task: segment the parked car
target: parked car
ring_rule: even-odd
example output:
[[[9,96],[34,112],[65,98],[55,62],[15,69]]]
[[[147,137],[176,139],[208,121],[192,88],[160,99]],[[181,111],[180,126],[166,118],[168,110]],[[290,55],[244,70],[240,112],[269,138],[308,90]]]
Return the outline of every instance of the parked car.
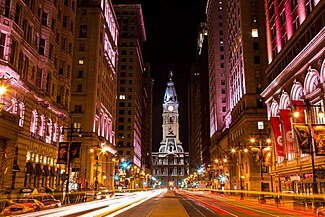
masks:
[[[35,199],[16,199],[12,200],[2,201],[5,202],[0,204],[3,205],[3,209],[1,213],[3,215],[16,215],[21,214],[38,211],[42,209],[44,206],[44,204],[39,201]]]
[[[52,195],[44,194],[39,194],[35,195],[30,195],[24,198],[33,199],[35,199],[43,203],[45,209],[50,208],[56,208],[61,206],[61,202],[53,197]]]

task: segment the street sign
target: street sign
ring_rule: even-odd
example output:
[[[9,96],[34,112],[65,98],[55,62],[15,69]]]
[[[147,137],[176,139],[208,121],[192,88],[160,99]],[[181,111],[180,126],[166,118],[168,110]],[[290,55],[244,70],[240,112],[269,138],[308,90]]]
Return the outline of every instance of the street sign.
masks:
[[[97,167],[102,165],[100,164],[95,164],[92,166],[96,166]]]

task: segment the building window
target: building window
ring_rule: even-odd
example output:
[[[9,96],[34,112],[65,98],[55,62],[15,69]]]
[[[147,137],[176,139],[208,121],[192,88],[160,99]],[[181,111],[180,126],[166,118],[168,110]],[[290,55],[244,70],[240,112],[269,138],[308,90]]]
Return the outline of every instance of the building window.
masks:
[[[44,55],[45,53],[45,39],[41,38],[40,37],[39,44],[39,53],[40,55]]]
[[[283,26],[286,22],[286,18],[285,9],[280,15],[280,23],[281,29]]]
[[[260,64],[260,56],[254,56],[254,64]]]
[[[6,40],[6,34],[2,33],[1,32],[0,43],[0,59],[3,59],[4,57],[5,44]]]
[[[258,99],[257,100],[257,108],[263,108],[264,104],[262,99],[260,98]]]
[[[84,71],[80,70],[78,72],[77,78],[83,78],[83,72]]]
[[[257,36],[258,38],[258,29],[252,29],[252,37],[256,38]]]
[[[314,7],[314,0],[307,0],[306,6],[307,16],[311,13]]]
[[[75,105],[74,110],[74,112],[82,112],[82,105]]]
[[[257,17],[258,16],[254,15],[252,16],[251,17],[251,22],[253,23],[257,23]]]
[[[259,43],[257,42],[253,42],[253,50],[259,50]]]
[[[83,65],[84,64],[84,60],[83,59],[79,59],[78,63],[79,65]]]
[[[14,21],[16,24],[19,24],[21,10],[21,6],[18,4],[17,3],[16,7]]]
[[[75,92],[82,92],[82,84],[78,84],[77,87],[77,91]]]
[[[42,15],[42,19],[41,23],[43,26],[47,26],[48,22],[48,13],[47,13],[43,11]]]
[[[121,95],[120,94],[119,99],[125,99],[125,95]]]
[[[257,70],[255,72],[255,77],[261,77],[261,71]]]
[[[67,16],[63,16],[62,26],[65,27],[67,27],[68,19],[68,17]]]
[[[297,0],[290,0],[291,11],[292,11],[296,8],[297,4]]]
[[[82,37],[87,37],[87,25],[80,25],[79,37],[84,38]]]

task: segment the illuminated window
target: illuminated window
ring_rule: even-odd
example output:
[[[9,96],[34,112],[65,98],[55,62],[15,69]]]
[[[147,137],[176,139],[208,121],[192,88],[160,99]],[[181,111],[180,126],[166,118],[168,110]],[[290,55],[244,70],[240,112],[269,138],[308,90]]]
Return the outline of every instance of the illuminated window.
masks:
[[[83,65],[84,64],[84,60],[82,59],[81,58],[78,62],[79,65]]]
[[[43,158],[43,164],[47,164],[47,157],[45,155]]]
[[[39,154],[36,154],[35,157],[35,162],[38,163],[39,163]]]
[[[121,95],[120,94],[119,99],[125,99],[125,95]]]
[[[31,155],[30,151],[27,151],[26,157],[26,161],[30,161],[31,159]]]
[[[252,37],[258,37],[258,29],[252,29]]]

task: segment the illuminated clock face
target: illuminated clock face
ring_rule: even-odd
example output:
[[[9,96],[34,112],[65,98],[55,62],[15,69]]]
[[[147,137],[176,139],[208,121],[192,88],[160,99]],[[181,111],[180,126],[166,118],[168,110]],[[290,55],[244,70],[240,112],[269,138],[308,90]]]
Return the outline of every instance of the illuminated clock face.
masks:
[[[168,106],[168,109],[170,112],[174,110],[174,107],[172,106]]]

